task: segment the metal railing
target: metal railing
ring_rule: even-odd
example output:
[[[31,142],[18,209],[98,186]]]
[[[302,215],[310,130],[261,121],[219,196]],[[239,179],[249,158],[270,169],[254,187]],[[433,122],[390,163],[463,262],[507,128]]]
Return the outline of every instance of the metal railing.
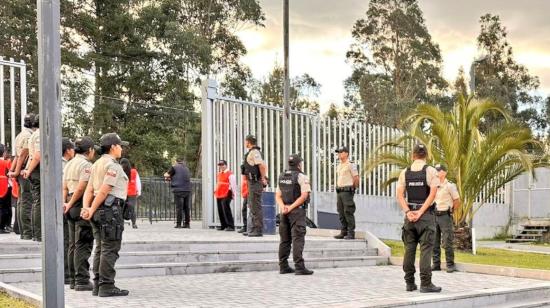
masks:
[[[18,132],[16,127],[19,120],[21,129],[23,128],[24,117],[27,112],[27,98],[26,65],[24,61],[17,62],[12,58],[7,60],[0,56],[0,143],[6,145],[6,132],[11,136],[9,144],[13,155],[15,155],[15,148],[14,144],[15,138]],[[9,123],[8,129],[6,129],[6,112],[9,112]],[[9,92],[9,109],[5,103],[5,98]]]
[[[141,177],[142,189],[142,194],[139,200],[137,212],[137,218],[147,218],[150,222],[159,221],[172,221],[176,219],[174,196],[171,189],[170,183],[159,177]],[[201,220],[202,212],[202,198],[201,179],[192,179],[192,195],[191,220]]]

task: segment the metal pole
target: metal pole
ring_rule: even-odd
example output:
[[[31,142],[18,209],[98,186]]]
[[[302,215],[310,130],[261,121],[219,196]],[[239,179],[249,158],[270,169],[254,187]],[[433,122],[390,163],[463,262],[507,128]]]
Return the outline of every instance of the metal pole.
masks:
[[[289,0],[284,0],[284,67],[284,101],[283,124],[283,145],[284,153],[283,157],[284,161],[283,166],[285,166],[287,159],[290,154],[291,149],[290,148],[290,116],[289,93],[290,89],[289,72]]]
[[[213,198],[215,170],[214,167],[214,147],[213,114],[213,109],[214,101],[217,96],[217,81],[209,79],[203,82],[202,87],[202,124],[201,135],[202,171],[202,220],[203,228],[208,228],[213,222],[213,206],[214,202]]]
[[[38,52],[39,104],[40,124],[41,179],[42,187],[41,194],[42,214],[42,272],[43,306],[47,308],[64,307],[63,243],[62,224],[61,167],[60,83],[60,5],[59,0],[37,0],[38,16]]]

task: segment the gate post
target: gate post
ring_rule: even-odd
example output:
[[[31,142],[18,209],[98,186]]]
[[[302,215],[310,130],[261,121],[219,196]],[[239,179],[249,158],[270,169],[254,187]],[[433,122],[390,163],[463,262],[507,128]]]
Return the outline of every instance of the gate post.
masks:
[[[213,206],[214,202],[213,195],[214,188],[215,164],[213,155],[214,151],[213,126],[213,105],[218,93],[218,85],[216,81],[211,79],[208,79],[203,81],[201,89],[202,91],[202,103],[201,126],[201,143],[202,185],[202,224],[203,228],[208,228],[213,221]]]
[[[310,216],[316,225],[318,224],[317,210],[318,200],[319,187],[318,170],[318,152],[319,154],[318,145],[318,133],[319,127],[318,123],[319,117],[311,117],[312,129],[312,153],[311,157],[312,175],[312,182],[311,180],[312,188],[312,200],[310,208]]]

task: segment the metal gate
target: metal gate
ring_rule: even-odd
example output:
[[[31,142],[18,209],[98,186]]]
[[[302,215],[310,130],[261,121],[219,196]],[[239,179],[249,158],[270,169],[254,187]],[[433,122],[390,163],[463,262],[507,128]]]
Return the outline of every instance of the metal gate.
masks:
[[[511,217],[514,219],[550,219],[550,207],[548,203],[550,199],[550,170],[545,168],[540,168],[535,170],[535,179],[529,174],[524,174],[522,175],[512,182],[512,200]]]
[[[24,118],[27,112],[26,65],[24,61],[17,62],[12,58],[6,60],[0,56],[0,138],[0,142],[12,149],[12,154],[15,155],[15,150],[14,143],[17,132],[16,124],[17,122],[17,116],[19,116],[21,128],[23,128]],[[11,136],[9,144],[6,144],[6,136],[7,132]],[[6,126],[6,113],[9,112],[8,121],[9,123],[8,130]],[[9,103],[9,109],[6,105],[7,100]]]
[[[218,218],[214,211],[215,207],[213,194],[216,176],[216,162],[221,159],[225,159],[230,169],[236,174],[240,174],[240,167],[245,152],[244,137],[249,134],[255,135],[262,150],[268,169],[267,175],[270,180],[267,190],[274,191],[276,187],[276,179],[285,167],[282,135],[283,131],[282,125],[283,108],[269,103],[255,103],[218,95],[218,86],[215,80],[207,80],[203,83],[202,118],[202,145],[203,223],[204,227],[217,225]],[[350,147],[350,158],[361,167],[367,160],[368,154],[372,152],[380,145],[398,136],[401,132],[396,129],[349,120],[339,120],[322,117],[318,114],[292,110],[290,116],[291,152],[300,154],[304,160],[304,172],[311,178],[312,190],[311,202],[308,215],[313,221],[317,222],[317,193],[335,191],[337,157],[334,152],[337,147],[344,145]],[[362,181],[357,193],[378,196],[394,196],[396,190],[392,187],[383,188],[382,184],[387,180],[394,167],[381,165],[370,174],[362,173]],[[242,200],[237,193],[233,209],[236,223],[242,222],[241,212]],[[240,186],[241,178],[237,175],[237,180]]]

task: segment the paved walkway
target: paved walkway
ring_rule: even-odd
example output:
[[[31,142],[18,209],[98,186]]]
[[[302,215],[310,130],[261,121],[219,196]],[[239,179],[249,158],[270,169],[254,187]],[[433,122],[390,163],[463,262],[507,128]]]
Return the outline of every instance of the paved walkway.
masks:
[[[443,287],[443,293],[434,295],[427,295],[417,292],[404,292],[403,272],[400,267],[392,266],[330,269],[317,270],[313,276],[280,275],[276,272],[259,272],[212,274],[121,279],[116,282],[119,286],[130,290],[130,296],[122,298],[105,298],[93,297],[90,292],[76,292],[65,288],[66,304],[72,307],[257,307],[361,307],[395,303],[405,303],[412,300],[435,298],[443,298],[455,295],[471,294],[484,290],[501,290],[545,285],[550,287],[550,283],[534,280],[464,273],[449,274],[441,272],[434,273],[434,282]],[[22,283],[13,285],[38,294],[42,293],[40,283]]]
[[[479,241],[478,243],[479,247],[502,249],[513,251],[522,252],[536,253],[545,254],[550,254],[550,246],[545,246],[529,244],[513,243],[507,243],[503,241]]]

